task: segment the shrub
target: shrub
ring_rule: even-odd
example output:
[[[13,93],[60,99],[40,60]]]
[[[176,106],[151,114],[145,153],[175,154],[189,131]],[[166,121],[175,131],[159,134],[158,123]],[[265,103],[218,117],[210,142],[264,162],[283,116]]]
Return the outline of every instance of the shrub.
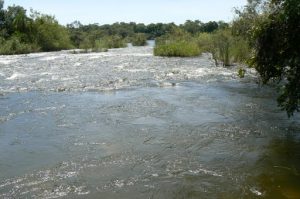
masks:
[[[121,48],[126,47],[126,43],[123,38],[119,37],[121,36],[114,35],[112,36],[108,36],[102,37],[102,38],[95,41],[93,49],[106,49],[117,48]]]
[[[242,68],[239,68],[238,72],[238,76],[241,78],[244,78],[245,76],[246,70]]]
[[[252,54],[251,49],[248,43],[245,39],[243,39],[240,37],[233,37],[233,43],[231,47],[231,51],[232,57],[234,62],[243,63],[245,63],[251,58]]]
[[[6,55],[17,54],[24,54],[37,51],[39,50],[39,48],[38,46],[33,44],[29,44],[21,42],[19,38],[15,36],[14,36],[6,40],[2,39],[1,41],[0,39],[0,54]]]
[[[147,43],[147,38],[146,34],[140,33],[135,34],[131,39],[131,42],[133,46],[145,46]]]
[[[228,66],[231,65],[231,61],[230,59],[231,57],[230,50],[232,43],[232,36],[229,30],[220,30],[222,31],[217,31],[213,36],[214,54],[217,59],[221,61],[222,61],[224,66]]]
[[[43,51],[52,51],[65,49],[69,49],[72,47],[70,39],[69,34],[66,28],[58,24],[54,17],[47,15],[41,15],[37,13],[35,16],[35,22],[36,36],[37,42],[41,47]]]
[[[198,35],[197,40],[197,42],[202,51],[204,51],[212,53],[215,60],[218,60],[222,62],[224,66],[228,66],[232,64],[234,62],[244,63],[245,62],[250,58],[251,54],[251,49],[249,46],[248,42],[240,37],[236,36],[233,36],[230,29],[224,29],[222,30],[218,30],[218,31],[211,34],[203,33]]]
[[[199,48],[197,44],[192,42],[183,41],[180,41],[176,42],[172,42],[167,44],[163,44],[157,45],[154,49],[154,55],[157,56],[177,57],[188,57],[197,56],[201,53]]]
[[[90,39],[86,38],[85,37],[81,43],[80,42],[79,48],[82,49],[84,49],[87,53],[88,50],[93,48],[93,44],[91,40],[90,42]]]
[[[188,33],[180,29],[174,29],[169,33],[161,37],[156,40],[156,45],[154,49],[154,55],[157,56],[178,57],[191,57],[200,55],[201,53],[199,46],[197,44],[196,40]]]
[[[210,33],[202,33],[200,34],[196,37],[197,43],[200,49],[204,52],[210,52],[212,53],[214,49],[213,40],[212,34]]]

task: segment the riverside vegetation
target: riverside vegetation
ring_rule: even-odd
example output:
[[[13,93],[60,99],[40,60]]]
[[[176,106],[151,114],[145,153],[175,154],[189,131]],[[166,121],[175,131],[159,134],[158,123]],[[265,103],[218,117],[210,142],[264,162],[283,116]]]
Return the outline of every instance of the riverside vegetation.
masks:
[[[299,112],[300,96],[300,28],[299,24],[300,14],[300,2],[296,0],[249,0],[246,6],[241,10],[236,9],[236,18],[229,24],[221,21],[204,23],[198,20],[193,21],[187,20],[184,24],[178,25],[171,23],[166,24],[160,23],[147,25],[140,23],[115,23],[111,25],[102,25],[96,24],[82,25],[78,20],[66,26],[60,25],[54,16],[47,15],[31,10],[29,16],[23,7],[13,5],[4,10],[4,1],[0,0],[0,54],[18,54],[45,51],[53,51],[79,48],[86,52],[92,51],[97,52],[107,51],[107,49],[125,47],[128,42],[136,46],[144,46],[148,39],[156,39],[156,44],[153,55],[160,56],[167,56],[186,57],[197,56],[204,52],[210,52],[217,63],[227,67],[235,63],[243,63],[255,68],[259,73],[263,83],[277,82],[279,93],[278,103],[281,108],[287,111],[289,117],[295,112]],[[245,74],[244,69],[240,68],[238,73],[242,78]]]

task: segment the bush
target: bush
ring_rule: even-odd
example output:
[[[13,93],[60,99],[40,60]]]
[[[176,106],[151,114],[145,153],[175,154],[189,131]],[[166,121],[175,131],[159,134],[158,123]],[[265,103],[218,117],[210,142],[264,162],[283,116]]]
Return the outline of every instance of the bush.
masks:
[[[121,48],[126,47],[126,43],[122,37],[114,35],[112,36],[108,36],[102,37],[102,38],[95,41],[93,48],[94,50],[101,49]]]
[[[242,68],[239,68],[238,72],[238,76],[241,78],[244,78],[245,76],[246,70]]]
[[[161,37],[156,40],[156,45],[154,49],[154,55],[157,56],[178,57],[191,57],[200,55],[201,53],[199,46],[197,44],[196,40],[188,33],[180,29],[174,29],[169,33]]]
[[[222,30],[214,33],[213,37],[214,53],[215,57],[219,60],[222,61],[224,66],[228,66],[232,64],[231,63],[230,57],[231,59],[230,49],[232,45],[232,36],[229,30]]]
[[[147,43],[147,36],[145,34],[141,33],[139,33],[135,34],[131,39],[131,42],[133,46],[145,46]]]
[[[79,45],[79,48],[82,49],[84,49],[87,53],[88,50],[93,48],[93,44],[92,41],[89,40],[91,39],[85,38],[84,39]]]
[[[212,34],[210,33],[202,33],[198,35],[196,39],[197,41],[197,43],[200,49],[204,52],[208,52],[212,53],[214,49],[213,40]]]
[[[252,55],[252,51],[247,41],[243,39],[240,37],[233,37],[233,43],[231,48],[231,52],[233,59],[234,62],[242,63],[246,63],[250,59]]]
[[[69,49],[72,47],[70,39],[69,34],[66,28],[58,24],[54,17],[48,15],[44,15],[36,14],[35,18],[35,22],[36,36],[37,42],[43,51],[53,51],[65,49]]]
[[[197,44],[192,42],[183,41],[179,41],[177,42],[172,42],[167,44],[163,44],[157,45],[154,49],[154,55],[157,56],[177,57],[191,57],[200,55],[200,50]]]
[[[35,52],[39,50],[39,48],[38,46],[33,44],[29,44],[21,42],[19,38],[15,36],[12,37],[7,40],[1,39],[0,40],[0,54],[6,55],[19,54],[27,54],[25,53]]]
[[[233,36],[230,29],[223,29],[210,34],[206,33],[202,33],[198,35],[197,39],[197,43],[200,49],[203,51],[212,53],[215,60],[218,60],[222,62],[224,66],[228,66],[232,64],[234,62],[244,63],[245,62],[250,58],[251,54],[251,49],[248,44],[248,42],[240,37],[236,36]]]

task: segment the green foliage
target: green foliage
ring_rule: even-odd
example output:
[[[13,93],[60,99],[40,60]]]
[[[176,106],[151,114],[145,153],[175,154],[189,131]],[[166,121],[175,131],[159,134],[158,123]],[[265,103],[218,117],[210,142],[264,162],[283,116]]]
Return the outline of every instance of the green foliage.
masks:
[[[178,41],[180,42],[164,44],[156,46],[154,50],[154,55],[157,56],[177,57],[191,57],[200,55],[200,50],[196,43],[189,42],[185,41]]]
[[[98,40],[96,40],[95,44],[95,48],[101,49],[105,49],[105,48],[109,49],[114,48],[121,48],[126,47],[126,43],[123,38],[122,38],[119,36],[106,36]]]
[[[157,56],[178,57],[190,57],[197,56],[201,54],[200,48],[198,46],[196,41],[191,35],[184,31],[180,29],[173,29],[172,32],[162,37],[157,39],[155,48],[154,49],[154,55]]]
[[[251,57],[253,53],[252,54],[252,50],[247,41],[241,37],[237,36],[233,36],[231,49],[230,49],[233,62],[243,63],[247,63],[248,61]]]
[[[28,33],[29,29],[29,23],[30,19],[28,18],[26,14],[26,10],[22,7],[13,5],[15,6],[10,6],[6,9],[8,10],[4,10],[4,26],[5,32],[2,33],[5,33],[1,36],[4,36],[6,38],[15,33],[20,33],[20,32],[24,33]]]
[[[213,51],[214,57],[215,57],[223,62],[223,65],[228,66],[231,64],[231,59],[230,61],[231,55],[231,46],[232,48],[233,39],[229,30],[224,30],[216,32],[213,36],[214,53]]]
[[[238,75],[240,78],[244,78],[245,76],[245,74],[246,70],[242,68],[239,68],[238,73]]]
[[[300,14],[300,2],[297,0],[275,0],[271,2],[269,9],[271,10],[265,20],[255,27],[253,34],[256,41],[255,46],[255,55],[252,63],[260,74],[263,81],[265,83],[275,79],[280,83],[280,95],[278,99],[278,103],[282,109],[286,110],[290,117],[295,111],[299,112],[300,98],[300,28],[299,24]]]
[[[42,47],[40,48],[44,51],[53,51],[57,50],[68,49],[72,47],[71,44],[68,32],[67,31],[64,27],[58,24],[54,17],[47,15],[43,15],[37,14],[35,17],[35,23],[36,35],[37,43]]]
[[[300,28],[299,24],[300,14],[300,4],[299,0],[248,0],[248,3],[243,10],[237,10],[238,17],[234,20],[232,29],[233,34],[241,38],[241,44],[248,43],[248,47],[251,51],[252,58],[248,59],[250,64],[258,71],[264,84],[266,84],[271,81],[278,83],[279,91],[278,103],[281,108],[287,112],[288,116],[292,116],[294,112],[299,112],[300,96]],[[241,49],[237,49],[237,53],[241,54],[242,51],[246,49],[243,45],[239,45]],[[243,60],[249,57],[246,55],[238,55]]]
[[[187,20],[182,26],[181,24],[181,28],[188,32],[192,34],[195,34],[201,31],[201,29],[202,23],[198,20],[193,21],[189,20]]]
[[[211,54],[214,50],[213,39],[213,34],[207,33],[199,33],[201,34],[197,35],[196,40],[199,47],[203,52],[211,52]]]
[[[226,66],[233,65],[231,64],[236,62],[240,63],[244,63],[250,58],[251,54],[251,49],[246,41],[240,37],[232,35],[230,28],[225,28],[217,31],[213,33],[200,33],[197,37],[197,42],[200,49],[204,52],[209,52],[213,54],[214,59],[222,62]]]
[[[258,28],[260,23],[264,20],[267,14],[267,10],[266,7],[268,3],[268,0],[247,0],[248,4],[245,6],[243,10],[240,10],[236,9],[235,11],[237,15],[236,19],[233,21],[232,28],[233,35],[241,37],[244,39],[253,47],[255,44],[254,32],[256,28]]]
[[[0,40],[0,54],[6,55],[17,54],[23,54],[38,51],[39,49],[40,48],[32,44],[27,44],[20,41],[18,37],[14,36],[7,40],[1,39]]]
[[[179,27],[186,31],[194,35],[200,33],[211,33],[219,29],[223,29],[228,27],[229,25],[226,23],[222,21],[217,22],[215,21],[210,21],[206,23],[202,23],[201,21],[197,20],[194,21],[188,20],[183,24]]]
[[[219,25],[218,23],[214,21],[211,21],[207,23],[202,25],[202,29],[201,27],[202,32],[212,33],[213,32],[217,30],[218,30],[219,26]]]
[[[4,6],[4,0],[0,0],[0,28],[1,30],[4,26],[5,18],[5,12],[3,8]]]
[[[87,36],[91,40],[90,42],[94,43],[94,41],[102,37],[116,35],[123,38],[135,38],[137,34],[141,34],[145,35],[149,39],[156,39],[169,33],[175,28],[180,28],[193,35],[203,32],[212,32],[218,29],[223,29],[229,26],[228,24],[222,21],[218,22],[213,22],[203,23],[198,20],[193,21],[187,20],[184,24],[177,26],[176,24],[172,23],[165,24],[161,23],[152,23],[148,25],[141,23],[137,24],[133,22],[129,23],[125,23],[123,22],[119,23],[115,23],[111,25],[106,24],[101,26],[97,24],[83,25],[78,21],[72,23],[67,25],[72,43],[76,47],[80,47],[81,42],[86,42],[84,40]]]
[[[133,46],[145,46],[147,43],[147,38],[146,34],[142,33],[137,33],[133,36],[132,36],[130,40]]]
[[[58,24],[54,17],[47,15],[43,15],[36,12],[32,12],[30,16],[27,16],[26,11],[23,7],[19,6],[10,6],[5,10],[3,7],[3,2],[5,1],[0,1],[0,37],[2,37],[0,54],[15,54],[35,52],[40,50],[45,51],[51,51],[55,50],[68,49],[72,47],[69,37],[69,34],[66,28]]]
[[[199,47],[201,50],[201,51],[205,52],[209,52],[214,54],[215,49],[213,41],[213,34],[209,33],[200,33],[196,38],[197,43]]]

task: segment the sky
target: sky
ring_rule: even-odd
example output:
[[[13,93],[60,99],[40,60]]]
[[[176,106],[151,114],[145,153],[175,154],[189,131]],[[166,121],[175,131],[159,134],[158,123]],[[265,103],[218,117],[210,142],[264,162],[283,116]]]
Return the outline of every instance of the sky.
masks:
[[[111,24],[115,22],[134,22],[147,24],[160,22],[165,23],[173,22],[177,24],[183,24],[187,19],[194,20],[199,20],[203,22],[222,20],[228,22],[232,20],[234,15],[233,8],[236,7],[240,8],[245,5],[247,0],[146,0],[148,1],[142,0],[4,0],[5,4],[5,7],[15,4],[23,7],[29,11],[31,8],[44,14],[54,15],[61,24],[65,25],[78,19],[83,24],[90,24],[94,23],[105,24]]]

